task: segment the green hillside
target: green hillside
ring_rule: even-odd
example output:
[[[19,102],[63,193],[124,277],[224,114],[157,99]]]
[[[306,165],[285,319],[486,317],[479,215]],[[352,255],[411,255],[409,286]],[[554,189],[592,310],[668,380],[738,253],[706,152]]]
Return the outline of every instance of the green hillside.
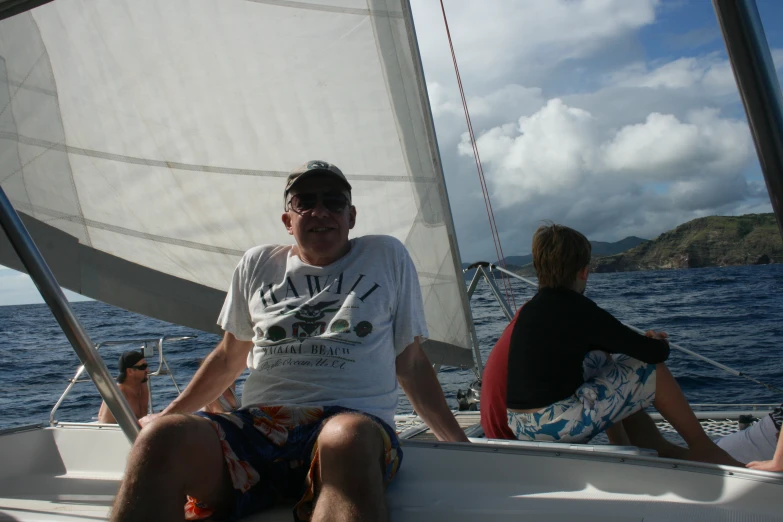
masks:
[[[653,240],[641,244],[625,252],[616,255],[594,258],[591,267],[595,272],[610,272],[727,266],[778,263],[783,262],[783,244],[774,213],[737,216],[712,216],[693,220],[662,234]]]

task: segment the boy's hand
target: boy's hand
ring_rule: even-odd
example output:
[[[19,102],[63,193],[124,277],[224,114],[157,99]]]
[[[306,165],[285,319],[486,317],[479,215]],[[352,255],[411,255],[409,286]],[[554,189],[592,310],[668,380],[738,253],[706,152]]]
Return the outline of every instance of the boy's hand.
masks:
[[[651,330],[649,330],[645,332],[645,336],[654,339],[666,341],[668,345],[668,338],[667,340],[668,335],[664,332],[662,331],[658,332]]]

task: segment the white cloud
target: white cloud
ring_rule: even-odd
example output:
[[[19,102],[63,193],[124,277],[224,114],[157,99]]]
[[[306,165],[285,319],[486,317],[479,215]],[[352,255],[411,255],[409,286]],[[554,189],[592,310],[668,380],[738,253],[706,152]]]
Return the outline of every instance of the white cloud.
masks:
[[[496,90],[485,96],[468,97],[468,107],[472,118],[482,119],[496,117],[500,115],[515,114],[525,114],[529,111],[538,109],[543,103],[541,88],[531,88],[516,84],[510,84]]]
[[[727,95],[738,96],[736,84],[730,62],[723,53],[713,52],[705,55],[682,57],[660,64],[649,65],[643,62],[634,63],[607,75],[605,81],[608,86],[676,90],[688,89],[697,90],[704,95],[713,96],[723,96]],[[771,53],[776,70],[783,70],[783,49],[772,49]]]
[[[685,30],[667,26],[670,15],[656,21],[656,15],[671,7],[680,17],[699,7],[651,1],[595,0],[532,1],[528,2],[451,0],[445,5],[498,226],[508,255],[528,252],[530,236],[542,218],[574,225],[594,239],[615,240],[632,234],[650,238],[683,222],[704,215],[767,211],[771,210],[758,168],[733,75],[716,26]],[[412,1],[448,188],[462,253],[470,259],[492,252],[487,222],[438,2]],[[779,70],[783,63],[783,49],[773,49],[772,56]],[[645,46],[651,40],[663,44],[660,49]],[[681,36],[677,45],[665,45]]]
[[[752,145],[746,122],[721,118],[717,109],[702,109],[691,112],[686,121],[679,121],[675,116],[656,113],[650,114],[644,123],[626,126],[619,130],[614,138],[604,146],[604,164],[607,170],[638,174],[648,181],[666,181],[710,174],[734,174],[740,172],[747,165],[752,153]]]
[[[615,240],[630,235],[651,237],[688,220],[710,214],[731,214],[751,204],[763,209],[765,193],[757,182],[748,182],[742,174],[753,162],[753,149],[747,126],[743,121],[724,117],[714,108],[695,109],[681,119],[671,114],[651,113],[641,122],[613,128],[598,115],[568,105],[559,99],[552,99],[536,112],[517,121],[497,126],[481,134],[477,141],[495,208],[496,219],[505,236],[506,252],[526,252],[531,232],[541,220],[549,219],[575,227],[594,239]],[[473,156],[468,136],[464,134],[457,148],[463,158]]]
[[[461,107],[455,100],[449,97],[449,93],[441,84],[434,82],[427,85],[428,95],[432,113],[435,118],[438,118],[446,114],[459,114]]]
[[[483,0],[479,2],[463,0],[446,2],[446,12],[463,79],[470,79],[471,84],[496,84],[504,79],[524,77],[531,80],[565,62],[587,56],[633,34],[638,29],[654,22],[658,0],[581,0],[552,0],[520,3],[500,0]],[[427,0],[414,0],[412,4],[421,51],[429,76],[433,73],[439,83],[453,74],[440,4]]]
[[[549,194],[567,187],[576,185],[582,181],[585,173],[593,170],[595,161],[594,153],[598,144],[592,131],[594,127],[592,115],[583,110],[567,107],[560,99],[549,100],[544,108],[529,117],[520,118],[517,126],[509,125],[494,128],[481,136],[477,141],[482,160],[492,167],[492,185],[504,188],[495,195],[501,203],[507,205],[534,195]],[[473,154],[469,138],[465,133],[459,146],[459,152],[463,155]]]
[[[685,122],[672,115],[651,113],[644,122],[623,127],[615,132],[604,133],[602,124],[590,112],[568,106],[559,99],[553,99],[532,116],[523,116],[516,125],[507,124],[493,128],[479,137],[477,142],[482,159],[489,168],[490,185],[496,190],[493,196],[504,207],[545,195],[551,195],[589,183],[616,183],[620,181],[644,184],[684,181],[709,174],[712,183],[721,183],[726,176],[733,176],[746,167],[752,156],[752,146],[745,122],[722,118],[716,109],[702,109],[691,113]],[[465,134],[458,147],[459,153],[468,156],[472,154],[469,137]]]
[[[717,94],[723,94],[727,92],[736,92],[733,74],[728,60],[721,58],[716,52],[706,56],[696,57],[684,57],[663,64],[649,70],[644,63],[633,64],[608,76],[608,83],[623,87],[682,89],[702,85]]]
[[[531,88],[516,84],[508,84],[483,96],[473,96],[467,98],[468,107],[472,121],[479,122],[487,120],[494,121],[499,117],[506,117],[509,113],[516,114],[525,114],[529,111],[536,111],[543,103],[542,92],[540,88]],[[434,117],[454,115],[464,119],[464,109],[460,100],[455,96],[456,92],[446,88],[437,82],[433,82],[428,85],[429,100]]]

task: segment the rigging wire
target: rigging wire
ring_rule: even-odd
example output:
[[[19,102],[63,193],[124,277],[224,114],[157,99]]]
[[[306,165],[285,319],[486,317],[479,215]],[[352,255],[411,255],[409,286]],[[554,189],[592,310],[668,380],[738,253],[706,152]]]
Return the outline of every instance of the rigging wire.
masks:
[[[472,124],[454,49],[451,37],[443,0],[440,0],[441,7],[449,45],[466,120],[469,135],[484,200],[496,253],[500,262],[504,268],[506,267],[505,257],[503,252],[499,234],[492,207],[484,173],[473,129]],[[510,279],[505,274],[501,273],[507,301],[511,301],[516,311],[517,307]]]

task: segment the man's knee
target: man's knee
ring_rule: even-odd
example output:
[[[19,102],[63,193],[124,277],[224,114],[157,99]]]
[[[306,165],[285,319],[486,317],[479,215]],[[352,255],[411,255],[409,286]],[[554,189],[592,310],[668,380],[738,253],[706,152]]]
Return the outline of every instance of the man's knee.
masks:
[[[322,460],[333,457],[355,461],[360,459],[366,462],[376,461],[381,458],[383,449],[383,441],[380,430],[383,428],[366,416],[355,414],[340,414],[327,421],[318,437],[318,445]]]
[[[199,447],[210,443],[209,439],[213,438],[217,441],[216,433],[209,433],[210,427],[206,420],[189,415],[173,414],[161,417],[142,429],[133,447],[132,454],[135,458],[142,458],[143,462],[152,465],[164,465],[191,455],[199,454]]]

